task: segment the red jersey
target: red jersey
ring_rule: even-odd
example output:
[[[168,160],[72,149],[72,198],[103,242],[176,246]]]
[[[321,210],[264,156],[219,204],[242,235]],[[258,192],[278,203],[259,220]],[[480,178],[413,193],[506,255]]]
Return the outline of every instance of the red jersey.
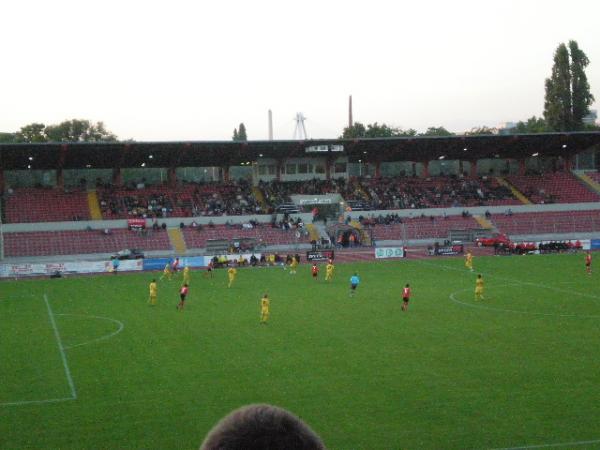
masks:
[[[591,254],[587,254],[585,260],[585,264],[587,265],[591,265],[592,259],[592,258]]]
[[[186,286],[182,286],[180,290],[180,294],[183,295],[187,295],[188,293],[188,287]]]
[[[312,274],[314,275],[318,274],[319,270],[319,267],[317,265],[313,265],[312,268]]]
[[[411,291],[410,287],[404,287],[403,290],[403,298],[406,299],[410,298]]]
[[[172,267],[173,271],[177,271],[179,266],[179,261],[178,259],[173,262]]]

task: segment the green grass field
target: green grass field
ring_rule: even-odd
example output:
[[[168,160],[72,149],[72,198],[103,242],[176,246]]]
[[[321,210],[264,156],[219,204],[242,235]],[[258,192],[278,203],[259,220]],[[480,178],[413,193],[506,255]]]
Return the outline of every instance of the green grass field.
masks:
[[[333,283],[310,280],[309,266],[302,266],[295,277],[280,269],[240,269],[235,287],[227,290],[226,273],[218,270],[213,280],[193,272],[189,298],[184,312],[176,311],[178,281],[159,283],[159,305],[147,305],[147,286],[154,274],[142,274],[1,282],[0,289],[0,449],[195,449],[208,431],[224,414],[246,403],[265,402],[288,408],[310,424],[331,449],[464,449],[509,448],[564,443],[554,448],[600,448],[600,295],[598,275],[585,275],[582,254],[545,256],[475,258],[475,266],[486,278],[485,301],[475,303],[473,294],[475,275],[464,270],[462,258],[338,265]],[[259,326],[259,300],[266,290],[272,299],[270,324]],[[406,281],[414,288],[409,313],[401,312],[400,291]],[[357,269],[362,281],[355,299],[348,296],[348,278]]]

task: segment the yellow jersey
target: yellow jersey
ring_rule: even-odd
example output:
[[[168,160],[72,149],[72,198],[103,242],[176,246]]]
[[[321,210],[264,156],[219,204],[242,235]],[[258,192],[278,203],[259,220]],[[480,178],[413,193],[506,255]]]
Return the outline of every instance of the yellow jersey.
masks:
[[[298,263],[295,257],[293,257],[290,264],[291,267],[295,267],[299,264]]]
[[[334,265],[332,264],[327,264],[326,266],[326,270],[328,273],[332,273],[334,269]]]
[[[483,278],[478,278],[476,281],[476,288],[479,289],[483,289],[484,285],[484,281]]]
[[[268,311],[269,309],[270,304],[270,300],[266,297],[263,297],[261,300],[261,310],[264,311]]]
[[[234,267],[228,269],[228,275],[231,277],[235,277],[236,273],[237,275],[237,271]]]
[[[186,266],[183,271],[184,275],[190,274],[189,273],[190,270],[188,266]]]
[[[169,273],[170,271],[170,267],[168,263],[165,265],[164,272],[165,273]]]
[[[152,281],[149,285],[149,291],[151,296],[153,296],[157,295],[157,283],[153,282]]]

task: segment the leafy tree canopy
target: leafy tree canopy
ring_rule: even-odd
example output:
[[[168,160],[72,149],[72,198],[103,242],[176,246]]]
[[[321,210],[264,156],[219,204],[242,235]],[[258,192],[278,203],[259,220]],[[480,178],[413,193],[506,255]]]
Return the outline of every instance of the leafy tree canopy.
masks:
[[[418,134],[421,136],[437,136],[441,137],[446,136],[453,136],[454,134],[446,129],[442,126],[438,127],[429,127],[425,132],[421,133]]]
[[[342,136],[340,138],[346,139],[363,138],[384,138],[391,137],[414,136],[417,134],[416,130],[410,129],[405,130],[401,128],[389,126],[384,123],[380,124],[377,122],[369,124],[365,127],[361,122],[355,122],[353,126],[344,128]]]
[[[106,129],[103,122],[98,122],[94,123],[87,120],[72,119],[74,120],[63,121],[59,124],[53,125],[46,125],[42,123],[33,123],[23,126],[15,135],[15,142],[21,142],[37,143],[42,142],[116,142],[118,137]]]

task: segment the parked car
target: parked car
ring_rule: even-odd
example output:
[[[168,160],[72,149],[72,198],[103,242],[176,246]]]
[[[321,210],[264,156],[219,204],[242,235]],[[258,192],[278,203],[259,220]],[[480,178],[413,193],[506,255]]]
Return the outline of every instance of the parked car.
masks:
[[[118,252],[111,257],[116,258],[122,260],[141,259],[144,258],[144,254],[142,250],[136,249],[125,249]]]
[[[475,242],[478,247],[487,246],[494,246],[498,244],[502,244],[508,246],[512,243],[511,242],[508,236],[504,234],[497,234],[493,236],[486,238],[477,238]]]

